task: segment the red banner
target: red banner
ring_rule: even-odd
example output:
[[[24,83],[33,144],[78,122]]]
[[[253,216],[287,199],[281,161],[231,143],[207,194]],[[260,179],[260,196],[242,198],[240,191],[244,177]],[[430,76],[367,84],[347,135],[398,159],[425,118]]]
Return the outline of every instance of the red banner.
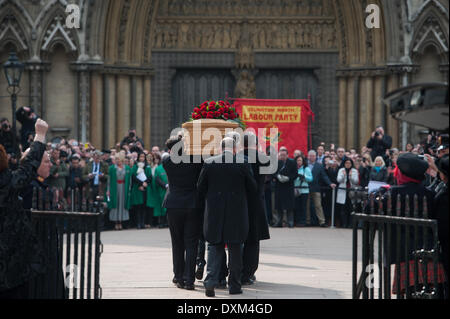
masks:
[[[310,121],[314,119],[314,114],[311,109],[309,100],[269,100],[247,99],[235,99],[234,106],[248,128],[253,128],[258,135],[260,144],[265,146],[278,143],[278,148],[283,146],[287,148],[291,157],[296,149],[301,150],[305,155],[308,151],[308,141],[311,142],[310,127]]]

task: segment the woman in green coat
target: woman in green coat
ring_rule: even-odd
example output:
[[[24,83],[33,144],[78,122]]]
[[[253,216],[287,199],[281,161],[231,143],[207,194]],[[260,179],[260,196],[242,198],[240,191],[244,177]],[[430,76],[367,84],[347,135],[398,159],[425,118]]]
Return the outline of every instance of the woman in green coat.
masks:
[[[108,179],[107,202],[110,212],[109,216],[110,220],[116,223],[115,230],[122,230],[122,221],[129,221],[130,198],[131,176],[131,167],[124,165],[125,159],[122,154],[116,157],[116,164],[110,166],[109,170]]]
[[[144,153],[141,153],[138,158],[138,161],[134,165],[131,171],[131,176],[132,182],[130,204],[136,214],[136,223],[138,229],[143,229],[144,227],[145,212],[146,208],[145,202],[147,183],[148,178],[145,173],[146,161],[146,157]]]
[[[152,179],[151,186],[147,188],[147,206],[153,208],[153,216],[158,219],[159,227],[161,228],[167,226],[166,217],[166,209],[162,207],[163,202],[166,192],[166,186],[168,181],[166,173],[161,163],[161,156],[157,153],[153,155],[154,157],[154,166],[147,166],[147,173],[152,175]]]

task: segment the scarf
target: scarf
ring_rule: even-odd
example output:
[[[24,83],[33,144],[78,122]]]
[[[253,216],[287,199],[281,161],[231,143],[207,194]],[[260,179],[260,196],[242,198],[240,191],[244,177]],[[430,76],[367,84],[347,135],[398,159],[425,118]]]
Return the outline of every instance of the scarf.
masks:
[[[421,181],[411,178],[403,174],[397,165],[394,170],[394,177],[395,177],[397,181],[397,185],[403,185],[409,183],[421,184]]]
[[[375,166],[374,168],[377,173],[379,173],[382,167]]]

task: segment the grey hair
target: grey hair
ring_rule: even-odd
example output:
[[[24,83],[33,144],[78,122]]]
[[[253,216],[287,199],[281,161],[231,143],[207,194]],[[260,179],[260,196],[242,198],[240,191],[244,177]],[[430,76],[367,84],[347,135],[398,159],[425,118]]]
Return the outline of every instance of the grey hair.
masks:
[[[232,148],[230,149],[234,150],[236,146],[236,144],[235,140],[231,137],[226,137],[222,140],[221,145],[223,151]]]
[[[239,145],[240,143],[240,141],[241,137],[239,133],[235,132],[228,132],[225,136],[225,137],[232,138],[234,141],[235,145]]]
[[[315,154],[313,155],[317,156],[317,152],[314,150],[310,150],[308,153],[308,155],[310,155]]]

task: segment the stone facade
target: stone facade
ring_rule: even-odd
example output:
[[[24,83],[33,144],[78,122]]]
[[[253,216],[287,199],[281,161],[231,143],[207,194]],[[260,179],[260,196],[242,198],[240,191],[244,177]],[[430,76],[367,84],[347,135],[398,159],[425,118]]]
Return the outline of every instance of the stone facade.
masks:
[[[15,50],[26,66],[18,105],[32,105],[53,127],[52,136],[74,137],[101,147],[111,147],[122,138],[130,127],[135,127],[147,146],[163,143],[172,129],[179,124],[190,104],[217,95],[217,98],[233,97],[306,98],[311,93],[313,109],[317,116],[313,128],[314,144],[324,141],[357,148],[364,145],[375,125],[382,124],[393,138],[396,146],[409,139],[415,139],[420,128],[408,127],[392,119],[381,100],[384,94],[403,85],[420,81],[444,81],[448,75],[448,1],[430,0],[193,0],[0,0],[0,62],[4,63],[10,50]],[[69,29],[65,26],[66,4],[75,3],[80,6],[81,29]],[[365,27],[366,6],[376,3],[381,9],[381,29],[369,29]],[[7,95],[5,79],[0,76],[0,96]],[[0,116],[11,117],[9,107],[1,107]],[[9,99],[3,98],[0,104],[9,106]],[[186,87],[195,93],[179,91]],[[188,79],[196,79],[190,85]]]

